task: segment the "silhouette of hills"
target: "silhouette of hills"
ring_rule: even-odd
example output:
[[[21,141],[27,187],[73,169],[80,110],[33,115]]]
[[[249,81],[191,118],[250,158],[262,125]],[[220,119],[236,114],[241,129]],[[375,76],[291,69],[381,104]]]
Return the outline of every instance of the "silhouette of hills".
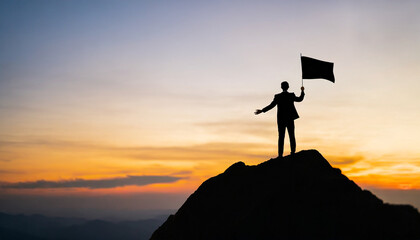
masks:
[[[149,239],[152,233],[165,220],[160,218],[145,220],[129,221],[113,222],[101,220],[88,220],[80,218],[47,217],[42,215],[15,215],[0,213],[0,240],[7,240],[71,240],[75,239],[82,240],[94,239],[109,240],[113,239],[124,240],[141,240]]]
[[[313,239],[344,239],[420,239],[420,215],[416,208],[409,205],[394,205],[385,203],[370,192],[362,189],[342,174],[340,169],[333,168],[323,156],[317,150],[308,150],[280,159],[273,159],[262,163],[256,166],[247,166],[242,162],[235,163],[223,173],[207,180],[191,195],[175,215],[171,215],[162,226],[153,233],[151,240],[228,239],[238,239],[242,240],[251,239],[302,239],[306,240]]]

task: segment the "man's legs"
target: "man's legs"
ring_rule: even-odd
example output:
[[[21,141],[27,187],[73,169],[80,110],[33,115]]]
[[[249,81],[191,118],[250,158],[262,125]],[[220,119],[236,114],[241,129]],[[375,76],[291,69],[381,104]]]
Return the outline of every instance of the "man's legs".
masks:
[[[284,140],[286,127],[286,123],[278,122],[278,136],[279,134],[278,141],[278,156],[282,158],[284,146]]]
[[[290,141],[291,152],[292,154],[296,152],[296,145],[295,134],[295,130],[294,121],[292,120],[287,123],[287,128]]]

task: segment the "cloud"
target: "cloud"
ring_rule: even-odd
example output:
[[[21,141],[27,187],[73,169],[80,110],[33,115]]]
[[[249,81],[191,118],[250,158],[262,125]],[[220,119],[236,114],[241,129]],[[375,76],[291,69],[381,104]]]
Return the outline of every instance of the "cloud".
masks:
[[[229,120],[221,121],[206,122],[202,122],[196,123],[196,125],[205,129],[211,132],[219,135],[228,133],[238,135],[244,135],[262,138],[265,139],[270,139],[274,136],[277,136],[276,120],[268,121],[259,119],[252,121],[241,119],[233,119]]]
[[[105,147],[103,146],[91,143],[83,142],[79,142],[69,141],[58,139],[24,139],[22,140],[0,140],[0,149],[10,147],[31,147],[35,146],[37,147],[60,148],[74,148],[85,149],[94,148]]]
[[[350,165],[360,161],[364,160],[364,156],[357,155],[355,156],[333,156],[329,155],[324,157],[334,165]]]
[[[86,188],[93,189],[106,188],[110,188],[126,186],[133,185],[137,186],[141,186],[158,183],[170,183],[175,182],[183,178],[179,177],[169,176],[139,176],[127,175],[126,177],[122,177],[101,179],[91,179],[87,180],[83,179],[75,179],[69,180],[51,181],[43,180],[22,182],[12,183],[8,183],[2,182],[0,185],[1,188],[18,189],[32,189],[55,188]]]
[[[27,172],[16,170],[0,169],[0,174],[24,174]]]
[[[260,150],[271,149],[277,149],[272,145],[257,143],[210,142],[202,144],[182,146],[149,146],[127,147],[120,147],[84,142],[78,142],[55,139],[35,139],[37,140],[15,141],[0,141],[0,148],[3,147],[13,146],[18,147],[29,147],[34,146],[57,150],[88,151],[96,151],[101,152],[107,156],[114,156],[119,158],[123,157],[139,160],[206,160],[223,159],[228,157],[255,158],[267,157]]]
[[[223,161],[235,159],[243,161],[247,159],[263,159],[267,158],[266,152],[268,152],[267,149],[275,151],[276,147],[272,145],[253,143],[240,143],[218,142],[213,142],[204,144],[184,146],[162,147],[142,147],[121,149],[121,151],[117,153],[119,157],[124,157],[139,160],[173,160],[192,161],[190,160],[211,161],[219,160]]]
[[[184,170],[183,171],[179,171],[172,174],[174,175],[190,175],[194,172],[190,171]]]

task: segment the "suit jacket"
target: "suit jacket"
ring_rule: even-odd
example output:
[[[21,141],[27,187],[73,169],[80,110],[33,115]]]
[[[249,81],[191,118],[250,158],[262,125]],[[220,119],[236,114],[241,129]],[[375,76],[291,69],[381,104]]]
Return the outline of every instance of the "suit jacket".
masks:
[[[273,100],[269,105],[262,109],[263,112],[266,112],[270,110],[275,106],[277,105],[277,121],[288,121],[297,119],[299,116],[296,109],[294,105],[294,102],[301,102],[304,98],[304,92],[302,91],[300,96],[298,97],[293,93],[285,92],[279,93],[281,94],[276,94]]]

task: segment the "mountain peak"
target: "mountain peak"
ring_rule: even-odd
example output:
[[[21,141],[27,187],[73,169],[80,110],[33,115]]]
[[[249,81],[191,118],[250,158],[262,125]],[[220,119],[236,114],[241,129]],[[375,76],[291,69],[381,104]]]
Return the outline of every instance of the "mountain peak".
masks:
[[[340,169],[333,168],[325,158],[316,150],[305,150],[292,155],[277,159],[272,159],[255,166],[248,166],[242,162],[238,162],[229,167],[226,171],[205,181],[187,200],[175,215],[171,215],[167,220],[152,236],[151,240],[180,239],[420,239],[420,215],[416,209],[408,205],[394,205],[386,204],[367,190],[363,190],[341,173]]]

